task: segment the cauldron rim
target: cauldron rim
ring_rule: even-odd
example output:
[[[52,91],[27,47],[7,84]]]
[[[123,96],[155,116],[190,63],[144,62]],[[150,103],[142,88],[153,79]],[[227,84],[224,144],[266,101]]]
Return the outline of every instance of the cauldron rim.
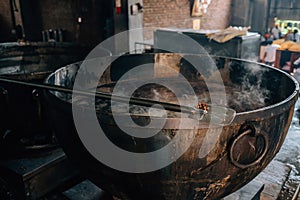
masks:
[[[262,108],[260,108],[253,110],[242,112],[238,112],[235,117],[239,117],[243,115],[247,115],[249,118],[249,115],[259,112],[261,112],[266,113],[266,112],[271,110],[276,112],[277,115],[278,114],[283,112],[287,109],[282,110],[278,110],[276,107],[282,106],[288,104],[286,103],[290,102],[293,104],[297,101],[299,94],[299,84],[297,80],[292,76],[286,72],[277,68],[267,65],[266,64],[248,60],[244,59],[235,58],[227,57],[222,57],[240,61],[245,62],[256,64],[263,67],[271,69],[283,74],[290,79],[292,80],[295,85],[295,88],[292,94],[281,101],[277,103],[266,106]],[[285,106],[288,107],[290,106]],[[275,113],[273,113],[274,114],[275,116]]]
[[[292,76],[286,72],[274,67],[265,64],[250,60],[244,59],[225,56],[210,55],[204,54],[179,53],[171,53],[174,54],[178,54],[183,56],[186,55],[193,55],[200,56],[198,55],[208,56],[214,58],[221,58],[239,61],[249,63],[255,64],[278,72],[283,74],[294,82],[295,86],[295,88],[292,94],[280,102],[249,111],[239,112],[236,113],[236,118],[245,115],[249,116],[250,115],[259,112],[265,112],[269,110],[273,110],[274,108],[285,104],[288,102],[292,101],[292,103],[296,102],[298,98],[299,94],[299,84],[297,80]],[[85,61],[83,60],[84,61],[80,61],[73,63],[69,64],[63,67],[59,68],[48,75],[44,81],[44,83],[48,83],[50,78],[54,75],[58,73],[60,71],[74,65],[79,65],[79,67]],[[152,56],[159,54],[171,54],[169,53],[147,53],[147,55],[154,55]],[[144,54],[130,54],[126,55],[120,55],[122,56],[130,56],[135,55],[133,56],[146,55]],[[106,56],[102,57],[103,59],[111,57],[117,57],[118,59],[119,55],[113,55],[111,56]],[[285,111],[279,111],[280,113]]]

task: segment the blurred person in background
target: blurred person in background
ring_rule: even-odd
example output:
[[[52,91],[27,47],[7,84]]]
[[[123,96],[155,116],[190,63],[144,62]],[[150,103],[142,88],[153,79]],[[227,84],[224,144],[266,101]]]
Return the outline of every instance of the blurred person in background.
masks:
[[[278,24],[275,24],[273,28],[272,27],[270,31],[271,37],[273,40],[276,40],[281,38],[281,31],[279,27],[278,28]]]
[[[274,65],[276,58],[276,50],[281,46],[277,44],[273,44],[273,42],[271,41],[267,41],[267,45],[265,49],[264,55],[262,61],[264,63],[271,66],[275,66]]]
[[[262,35],[261,36],[260,51],[259,59],[261,63],[262,62],[264,61],[265,51],[266,47],[268,46],[270,41],[272,41],[271,36],[272,35],[268,32],[267,32]]]
[[[286,41],[290,41],[299,42],[300,41],[299,34],[297,29],[293,29],[295,30],[292,32],[290,30],[286,37]]]

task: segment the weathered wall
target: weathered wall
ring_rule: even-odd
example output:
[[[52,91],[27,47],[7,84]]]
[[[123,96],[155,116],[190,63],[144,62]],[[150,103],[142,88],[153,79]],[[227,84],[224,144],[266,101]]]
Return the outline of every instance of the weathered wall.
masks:
[[[240,0],[232,0],[233,7],[232,10],[232,18],[231,22],[233,25],[240,26],[249,26],[249,22],[250,14],[249,9],[250,1]]]
[[[253,31],[257,31],[263,33],[269,29],[267,28],[273,27],[274,23],[274,17],[284,20],[300,20],[300,0],[271,0],[269,3],[269,0],[253,0],[249,1],[239,0],[232,0],[232,19],[231,24],[236,25],[247,26],[251,26]]]
[[[66,37],[68,41],[75,41],[77,36],[79,40],[84,42],[95,41],[99,41],[103,40],[104,32],[109,30],[104,30],[106,20],[111,14],[107,13],[111,8],[108,2],[114,2],[111,0],[87,0],[83,1],[65,0],[45,0],[41,1],[35,0],[29,0],[38,2],[31,7],[35,10],[39,10],[35,14],[40,16],[35,17],[40,19],[39,26],[36,31],[41,40],[41,30],[48,29],[64,28],[66,31]],[[188,28],[192,28],[192,22],[195,18],[191,16],[191,8],[192,0],[143,0],[144,11],[143,14],[143,23],[144,27],[167,27]],[[201,29],[222,29],[232,25],[247,25],[248,23],[250,14],[247,9],[249,5],[248,1],[240,0],[213,0],[208,8],[208,12],[201,18]],[[9,38],[11,27],[9,1],[0,0],[0,22],[1,28],[0,35],[6,42]],[[80,11],[84,16],[83,23],[78,28],[76,21]],[[76,2],[80,2],[84,4],[82,9],[77,8]],[[21,1],[28,1],[26,0],[18,0]],[[24,13],[28,15],[29,13]]]
[[[232,17],[231,24],[235,26],[249,26],[251,27],[250,31],[256,32],[260,32],[262,34],[265,32],[267,20],[267,15],[268,0],[253,0],[249,1],[241,0],[232,0]]]
[[[280,19],[287,20],[300,20],[300,1],[298,0],[272,0],[270,12],[270,16],[271,20],[276,16]]]
[[[42,21],[43,26],[42,27],[43,30],[52,29],[57,29],[62,28],[65,32],[65,39],[68,41],[75,41],[76,36],[76,32],[77,16],[75,5],[73,6],[71,0],[62,0],[64,1],[58,0],[45,0],[40,6]]]
[[[82,42],[99,41],[103,41],[103,35],[112,35],[110,34],[105,34],[105,30],[108,33],[112,31],[104,27],[113,25],[107,24],[107,19],[111,18],[112,4],[113,0],[87,0],[83,1],[65,0],[16,0],[17,4],[22,3],[25,10],[23,14],[23,22],[20,22],[20,17],[16,16],[16,24],[24,23],[25,31],[32,39],[41,40],[41,30],[48,29],[64,28],[66,31],[66,37],[67,41],[73,41],[77,39]],[[223,29],[230,25],[247,26],[252,26],[253,30],[262,32],[268,24],[267,15],[267,4],[268,0],[253,0],[249,1],[239,0],[212,0],[207,13],[201,19],[201,29]],[[191,16],[191,5],[194,0],[143,0],[144,9],[143,16],[143,23],[144,27],[165,27],[192,28],[192,22],[195,18]],[[300,20],[300,1],[294,0],[271,0],[269,23],[269,27],[273,23],[272,19],[276,16],[280,19]],[[17,40],[11,31],[13,29],[10,11],[9,0],[0,0],[0,42]],[[79,15],[83,15],[83,22],[80,27],[76,25],[76,20]],[[14,14],[21,15],[20,9]],[[77,5],[79,1],[81,5]],[[114,27],[118,27],[117,23]]]
[[[39,7],[42,21],[42,30],[53,29],[61,29],[65,30],[65,41],[78,41],[86,43],[97,41],[97,42],[102,41],[103,33],[104,19],[101,3],[104,1],[90,0],[83,1],[63,0],[45,0],[40,3]],[[79,25],[78,21],[78,17],[82,17],[82,21]]]
[[[12,26],[12,22],[11,18],[10,11],[9,1],[0,1],[0,42],[9,41],[13,41],[14,39],[13,35],[11,34]]]
[[[39,22],[36,26],[36,30],[26,30],[27,34],[32,35],[32,39],[36,38],[37,40],[41,40],[41,30],[48,29],[64,28],[66,31],[67,40],[72,41],[76,40],[76,34],[80,41],[87,42],[92,40],[101,41],[104,29],[105,23],[103,19],[107,9],[102,3],[108,0],[101,1],[95,0],[79,1],[84,3],[84,10],[80,10],[86,14],[85,18],[80,27],[76,26],[76,17],[79,15],[76,3],[78,1],[68,0],[46,0],[42,1],[38,1],[34,4],[27,4],[27,13],[23,13],[27,16],[32,14],[30,10],[35,11],[34,16],[29,17],[27,26],[31,27],[35,26],[30,18],[35,18],[39,20]],[[189,0],[144,0],[143,4],[144,6],[144,27],[167,27],[188,28],[192,28],[192,21],[196,18],[191,17],[191,6],[192,2]],[[231,0],[212,0],[212,1],[208,8],[208,12],[201,19],[201,29],[221,29],[225,28],[230,24],[231,12]],[[4,38],[8,38],[7,33],[11,28],[11,24],[9,21],[10,16],[9,1],[0,1],[0,16],[1,30],[1,34],[5,34]],[[2,19],[4,15],[6,19]],[[36,0],[29,0],[34,2]]]
[[[66,0],[45,0],[41,1],[37,0],[16,0],[15,2],[19,5],[18,9],[19,9],[18,13],[21,13],[22,19],[21,24],[24,29],[26,39],[32,41],[42,41],[42,30],[55,29],[61,29],[65,30],[65,41],[75,41],[87,43],[95,43],[103,40],[105,19],[107,18],[108,12],[106,0],[86,0],[82,1]],[[13,28],[10,9],[9,0],[0,0],[0,41],[15,41],[16,39],[11,33],[12,28]],[[79,27],[77,21],[78,17],[82,17],[82,22]],[[20,24],[19,19],[17,15],[16,20],[16,24]]]
[[[195,18],[191,16],[191,5],[192,3],[188,0],[144,0],[144,27],[167,27],[188,28],[192,28],[192,22]],[[205,16],[201,17],[201,29],[221,29],[226,28],[229,24],[231,16],[231,0],[212,0],[211,4],[209,5],[208,10]]]

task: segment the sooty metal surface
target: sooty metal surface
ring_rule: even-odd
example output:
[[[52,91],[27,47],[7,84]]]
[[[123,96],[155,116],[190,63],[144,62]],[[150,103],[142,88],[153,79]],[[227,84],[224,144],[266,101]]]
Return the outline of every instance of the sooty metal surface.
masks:
[[[178,117],[178,113],[167,113],[167,115],[154,114],[153,121],[166,119],[164,126],[156,135],[148,138],[140,138],[127,135],[116,123],[110,108],[110,101],[96,100],[95,108],[99,122],[106,135],[112,143],[129,152],[145,153],[160,149],[179,135],[184,138],[193,133],[194,137],[188,149],[176,160],[167,166],[157,170],[143,173],[137,173],[125,172],[114,169],[98,161],[83,144],[75,128],[70,100],[72,96],[63,93],[50,91],[45,92],[46,98],[49,105],[47,112],[55,123],[55,128],[59,141],[67,154],[95,184],[112,195],[122,199],[217,199],[225,196],[237,190],[250,181],[267,166],[279,150],[286,136],[293,114],[295,102],[297,101],[299,88],[295,79],[283,72],[258,63],[243,60],[220,57],[208,57],[204,55],[196,55],[174,54],[125,55],[113,62],[99,82],[99,90],[111,92],[114,84],[121,81],[122,85],[135,81],[146,81],[141,76],[137,79],[129,76],[127,80],[119,80],[123,75],[136,66],[152,62],[145,71],[153,82],[163,79],[179,88],[181,84],[177,79],[180,73],[187,79],[197,95],[196,101],[227,106],[237,111],[234,121],[230,125],[220,126],[215,125],[209,126],[210,120],[195,122],[187,116]],[[141,97],[154,99],[158,96],[160,101],[175,102],[181,98],[189,98],[189,94],[182,93],[181,97],[174,98],[174,94],[158,84],[148,84],[137,89],[134,95]],[[75,64],[61,68],[47,78],[46,83],[69,87],[73,85],[74,77],[78,70],[79,65]],[[143,108],[134,108],[130,115],[136,123],[133,127],[142,133],[155,127],[145,127],[149,122],[148,110]],[[74,108],[82,110],[82,119],[88,123],[94,115],[87,111],[90,100],[83,98],[72,99]],[[129,114],[120,105],[120,110],[115,114],[121,117],[125,117]],[[184,140],[173,148],[177,150],[169,152],[171,156],[184,145]],[[220,98],[223,85],[225,87],[226,99]],[[222,84],[216,79],[218,72],[222,78]],[[172,66],[175,70],[167,71],[165,66]],[[92,76],[93,69],[87,69],[88,74]],[[182,129],[177,128],[182,119],[183,123]],[[83,88],[90,88],[89,80]],[[111,160],[116,159],[119,155],[112,155]],[[197,72],[195,68],[203,69]]]

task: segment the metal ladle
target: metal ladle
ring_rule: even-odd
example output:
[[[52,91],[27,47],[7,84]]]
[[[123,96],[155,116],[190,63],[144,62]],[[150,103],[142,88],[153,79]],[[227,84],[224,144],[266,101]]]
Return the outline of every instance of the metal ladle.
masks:
[[[236,111],[230,108],[224,106],[214,105],[207,104],[208,109],[200,109],[193,107],[165,102],[158,101],[147,99],[141,98],[131,97],[128,104],[132,104],[140,106],[151,107],[155,105],[161,105],[165,109],[169,111],[180,112],[190,114],[190,118],[191,117],[197,120],[203,120],[204,118],[210,122],[223,126],[231,124],[236,115]],[[128,102],[128,97],[114,95],[97,91],[93,93],[92,91],[76,90],[60,86],[47,84],[43,83],[34,83],[25,81],[21,81],[0,76],[0,82],[4,82],[14,84],[16,84],[33,87],[41,89],[50,90],[68,93],[72,94],[73,93],[88,96],[95,96],[95,97],[107,100],[111,100],[112,96],[115,101],[126,103]]]

